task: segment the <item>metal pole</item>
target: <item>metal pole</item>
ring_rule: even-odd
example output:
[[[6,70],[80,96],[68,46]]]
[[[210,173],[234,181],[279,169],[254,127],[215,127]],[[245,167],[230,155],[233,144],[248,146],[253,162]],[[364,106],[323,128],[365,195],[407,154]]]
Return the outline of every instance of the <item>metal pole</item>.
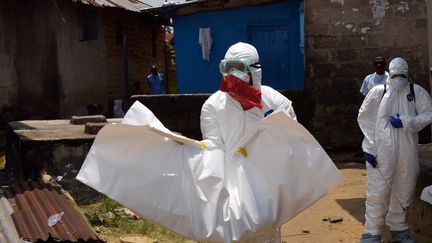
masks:
[[[130,97],[129,88],[128,67],[128,52],[127,47],[128,49],[127,42],[127,35],[125,31],[122,32],[123,50],[123,54],[124,74],[124,88],[123,107],[125,108],[129,108],[129,95]]]
[[[402,204],[398,196],[391,186],[387,179],[383,174],[379,168],[378,165],[376,168],[381,175],[384,179],[386,183],[390,190],[393,194],[400,205],[404,212],[406,211],[406,209]]]

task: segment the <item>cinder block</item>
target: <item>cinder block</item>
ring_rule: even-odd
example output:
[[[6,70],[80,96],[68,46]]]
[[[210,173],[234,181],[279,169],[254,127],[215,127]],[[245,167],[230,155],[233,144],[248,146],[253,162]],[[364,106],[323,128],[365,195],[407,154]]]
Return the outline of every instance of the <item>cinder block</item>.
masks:
[[[91,122],[87,123],[86,123],[84,132],[87,134],[95,135],[107,124],[106,122],[102,123],[100,122],[96,123]]]
[[[104,115],[92,115],[90,116],[72,116],[70,120],[70,123],[76,125],[82,125],[88,123],[103,123],[107,121]]]

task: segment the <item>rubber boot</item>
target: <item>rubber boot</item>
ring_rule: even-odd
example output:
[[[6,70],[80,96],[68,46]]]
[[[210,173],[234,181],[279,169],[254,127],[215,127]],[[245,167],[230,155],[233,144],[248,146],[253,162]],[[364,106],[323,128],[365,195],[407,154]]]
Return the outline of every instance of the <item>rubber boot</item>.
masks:
[[[360,239],[360,243],[381,243],[381,235],[373,235],[369,233],[366,233],[362,234]]]
[[[415,243],[415,242],[411,237],[410,232],[407,228],[407,230],[401,231],[391,231],[391,242],[394,243]]]

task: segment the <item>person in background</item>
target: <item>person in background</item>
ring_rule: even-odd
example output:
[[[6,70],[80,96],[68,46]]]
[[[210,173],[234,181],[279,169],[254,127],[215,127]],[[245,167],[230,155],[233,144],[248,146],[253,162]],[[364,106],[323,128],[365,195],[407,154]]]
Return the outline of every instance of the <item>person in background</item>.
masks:
[[[413,243],[406,218],[406,208],[411,204],[419,169],[417,145],[418,141],[418,132],[432,121],[432,106],[430,94],[419,85],[408,82],[408,63],[403,58],[394,58],[389,65],[389,78],[385,85],[377,85],[367,94],[359,111],[358,118],[358,123],[365,137],[362,144],[367,170],[367,183],[365,225],[365,232],[361,235],[360,243],[380,243],[384,224],[388,225],[391,231],[391,242],[406,243]]]
[[[153,65],[151,68],[151,73],[147,76],[147,80],[150,88],[151,94],[164,94],[166,93],[165,86],[165,80],[163,74],[159,73],[156,65]]]
[[[388,77],[388,72],[384,71],[387,63],[384,57],[380,55],[374,58],[373,65],[375,69],[375,73],[367,75],[364,80],[361,87],[360,91],[365,97],[367,94],[374,86],[385,83]]]

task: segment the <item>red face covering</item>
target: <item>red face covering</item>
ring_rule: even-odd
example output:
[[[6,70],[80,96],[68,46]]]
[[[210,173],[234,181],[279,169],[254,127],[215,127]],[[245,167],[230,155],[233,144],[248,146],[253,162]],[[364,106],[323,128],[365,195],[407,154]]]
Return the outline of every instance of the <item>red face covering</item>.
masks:
[[[241,104],[242,108],[246,111],[254,107],[262,109],[261,98],[261,91],[252,86],[240,79],[232,75],[224,76],[223,75],[221,83],[220,90],[227,93]]]

